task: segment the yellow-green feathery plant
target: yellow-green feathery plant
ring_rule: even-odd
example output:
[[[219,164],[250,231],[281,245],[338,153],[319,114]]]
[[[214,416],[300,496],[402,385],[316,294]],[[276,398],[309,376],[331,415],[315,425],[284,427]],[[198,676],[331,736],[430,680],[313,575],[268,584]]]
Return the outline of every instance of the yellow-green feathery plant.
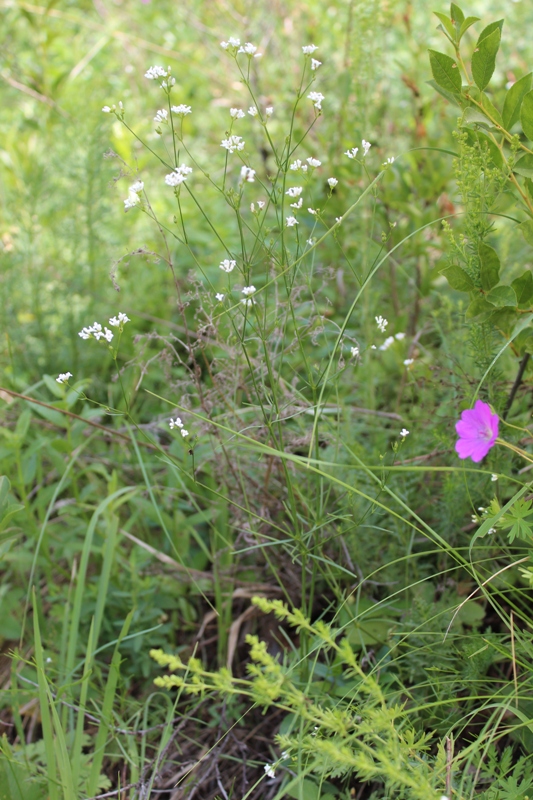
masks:
[[[315,696],[310,682],[302,680],[298,668],[302,663],[284,664],[269,652],[266,644],[253,635],[246,636],[250,649],[250,662],[247,666],[249,678],[234,678],[226,668],[213,672],[206,670],[199,659],[192,657],[186,662],[159,649],[151,650],[151,655],[160,666],[168,668],[172,674],[156,678],[155,685],[167,689],[177,688],[191,695],[220,694],[224,697],[240,696],[266,709],[274,707],[292,715],[292,732],[278,734],[275,738],[281,754],[277,767],[283,764],[325,778],[346,777],[352,774],[363,780],[379,781],[389,791],[408,791],[411,800],[428,800],[440,797],[444,789],[445,757],[444,748],[439,746],[435,757],[428,756],[432,734],[416,732],[408,722],[402,706],[388,702],[375,676],[364,671],[348,639],[323,621],[311,622],[298,608],[291,611],[283,601],[255,597],[252,602],[264,613],[271,613],[300,633],[305,632],[312,643],[312,659],[323,658],[333,664],[338,673],[337,684],[344,689],[339,693],[321,692]]]

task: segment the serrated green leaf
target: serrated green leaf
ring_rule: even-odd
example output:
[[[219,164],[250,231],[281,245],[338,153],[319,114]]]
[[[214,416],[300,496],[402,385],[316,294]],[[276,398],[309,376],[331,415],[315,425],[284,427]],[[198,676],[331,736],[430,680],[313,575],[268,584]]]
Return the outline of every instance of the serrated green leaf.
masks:
[[[433,50],[429,50],[430,63],[433,76],[437,84],[442,88],[449,92],[457,94],[461,92],[462,84],[461,76],[456,62],[451,57]]]
[[[457,34],[452,22],[450,18],[444,14],[439,12],[432,12],[435,14],[442,24],[443,28],[452,40],[455,41]]]
[[[469,292],[474,290],[475,286],[473,281],[463,269],[457,265],[451,265],[439,272],[445,276],[449,284],[453,289],[464,292]]]
[[[529,91],[524,95],[520,110],[520,119],[523,131],[526,137],[531,141],[533,141],[533,91]]]
[[[518,305],[521,306],[529,304],[533,298],[533,276],[531,271],[527,270],[520,276],[512,281],[511,285],[516,294]]]
[[[495,249],[484,243],[481,243],[478,250],[480,262],[480,271],[481,285],[484,291],[490,291],[499,281],[500,261]]]
[[[466,318],[469,319],[477,317],[482,314],[489,315],[495,311],[494,306],[487,302],[484,296],[479,295],[471,302],[466,311]]]
[[[478,45],[494,31],[499,30],[501,35],[502,30],[504,22],[504,20],[502,19],[491,23],[485,27],[478,38],[477,45]]]
[[[498,308],[508,307],[517,307],[517,297],[514,289],[510,286],[502,285],[504,286],[498,286],[492,289],[486,296],[486,301]]]
[[[527,220],[520,224],[519,228],[527,243],[533,247],[533,220]]]
[[[505,98],[502,115],[503,126],[509,131],[519,119],[522,102],[525,95],[531,89],[532,77],[533,73],[528,73],[513,84],[508,91]]]
[[[495,69],[496,57],[499,48],[501,37],[501,31],[497,28],[487,36],[479,41],[473,54],[471,62],[472,75],[476,84],[482,92],[489,83]]]
[[[479,17],[471,16],[465,19],[461,26],[459,33],[458,41],[460,41],[462,37],[470,27],[478,21],[479,21]]]

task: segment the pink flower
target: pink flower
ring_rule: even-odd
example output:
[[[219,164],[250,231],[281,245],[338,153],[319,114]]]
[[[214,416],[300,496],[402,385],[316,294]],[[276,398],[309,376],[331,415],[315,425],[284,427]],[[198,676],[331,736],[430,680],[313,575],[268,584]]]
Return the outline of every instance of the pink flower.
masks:
[[[469,457],[476,463],[482,460],[495,443],[499,428],[499,418],[497,414],[492,414],[489,405],[481,400],[477,400],[473,409],[468,409],[462,412],[460,421],[456,422],[456,431],[460,439],[456,442],[455,449],[461,459]]]

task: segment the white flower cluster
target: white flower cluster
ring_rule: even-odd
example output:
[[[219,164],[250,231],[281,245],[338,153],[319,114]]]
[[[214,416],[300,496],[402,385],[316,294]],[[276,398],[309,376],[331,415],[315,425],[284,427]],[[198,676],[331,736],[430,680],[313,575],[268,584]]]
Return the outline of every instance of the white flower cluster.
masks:
[[[242,293],[246,296],[239,301],[247,307],[251,307],[255,304],[255,300],[253,296],[256,291],[256,287],[252,285],[242,288]]]
[[[262,210],[265,206],[266,205],[265,201],[257,201],[258,212]],[[250,208],[252,213],[256,212],[255,204],[251,202]]]
[[[292,227],[298,224],[299,224],[297,220],[294,216],[288,216],[286,219],[286,226],[288,227]]]
[[[409,434],[409,432],[407,429],[403,428],[400,432],[400,434],[404,440]]]
[[[302,50],[305,55],[310,55],[315,52],[318,48],[318,47],[313,44],[310,45],[302,46]]]
[[[355,346],[352,346],[350,349],[352,358],[356,358],[358,357],[360,352],[359,347]]]
[[[271,778],[275,778],[275,769],[273,765],[267,764],[264,766],[264,770],[267,777]]]
[[[92,326],[84,327],[79,333],[80,338],[85,339],[93,338],[97,340],[104,339],[108,342],[111,342],[114,336],[113,332],[106,327],[102,330],[102,325],[95,321]],[[122,331],[124,324],[130,321],[126,314],[119,312],[117,316],[109,319],[109,324],[113,327],[119,327],[120,331]]]
[[[253,295],[256,291],[256,287],[252,285],[245,287],[242,289],[242,293],[246,296],[248,296]]]
[[[222,293],[216,293],[215,296],[218,302],[222,302],[224,299],[225,295]]]
[[[391,165],[394,163],[395,159],[394,157],[388,157],[386,161],[384,162],[383,162],[382,166],[386,167]]]
[[[230,135],[229,138],[222,140],[221,147],[225,148],[230,153],[234,153],[236,150],[241,151],[245,148],[245,143],[242,138],[242,137],[234,135]]]
[[[311,61],[311,70],[316,71],[322,64],[322,62],[321,62],[316,59],[312,58]]]
[[[287,190],[286,193],[289,197],[294,198],[299,197],[302,193],[303,189],[304,188],[300,186],[298,187],[292,187]]]
[[[175,187],[178,186],[187,180],[187,176],[193,172],[192,168],[182,164],[181,166],[176,168],[173,172],[165,176],[165,182],[167,185]]]
[[[224,260],[220,262],[219,267],[221,269],[227,273],[228,273],[232,272],[236,265],[236,261],[234,260],[224,259]]]
[[[320,166],[322,162],[314,157],[309,157],[306,159],[307,163],[302,162],[300,159],[296,159],[295,161],[290,164],[290,169],[294,171],[298,171],[307,172],[309,167],[316,168]]]
[[[115,112],[117,111],[117,107],[114,103],[111,107],[106,105],[102,108],[102,112],[107,113]],[[119,100],[118,107],[118,111],[123,113],[124,109],[123,103]]]
[[[167,71],[162,67],[158,65],[150,66],[144,76],[144,77],[151,80],[156,80],[161,77],[168,77],[170,70],[169,66]]]
[[[176,114],[183,117],[192,112],[191,106],[183,104],[179,104],[179,105],[171,107],[171,111]]]
[[[319,92],[311,91],[307,96],[308,99],[312,100],[315,108],[321,111],[322,107],[322,101],[326,98],[323,94]]]
[[[141,181],[136,181],[129,187],[128,196],[124,201],[125,211],[127,211],[132,208],[141,203],[141,199],[140,194],[144,188],[144,183]]]
[[[60,384],[67,383],[69,379],[69,378],[73,377],[72,373],[68,372],[66,373],[60,373],[56,379],[56,381]]]
[[[242,166],[240,173],[240,183],[249,182],[255,182],[255,177],[256,171],[246,166]]]
[[[225,50],[228,50],[234,54],[244,54],[250,57],[259,58],[262,54],[257,52],[257,47],[248,41],[242,46],[238,37],[229,37],[228,42],[224,41],[220,43],[221,47]]]
[[[344,153],[347,157],[351,159],[355,159],[360,149],[356,147],[354,147]],[[366,157],[371,147],[370,143],[364,139],[362,141],[362,148],[363,152],[361,156]]]
[[[400,332],[393,336],[388,336],[383,343],[379,348],[379,350],[384,351],[386,350],[393,344],[395,340],[400,341],[404,339],[406,334],[404,332]],[[376,320],[377,322],[377,317]]]
[[[248,114],[253,117],[257,116],[258,115],[258,111],[256,106],[251,106],[248,110]]]
[[[188,437],[189,433],[184,427],[182,420],[177,416],[175,420],[171,418],[169,421],[169,425],[170,429],[178,428],[183,438]]]
[[[157,123],[162,123],[167,121],[168,117],[168,111],[165,109],[161,109],[159,110],[158,110],[154,119]]]
[[[245,113],[242,109],[236,108],[230,108],[230,116],[235,119],[240,119],[245,117]]]
[[[380,315],[375,317],[375,320],[379,330],[384,333],[388,324],[388,320],[387,320]]]
[[[328,179],[327,182],[331,189],[338,185],[338,179],[332,177]]]

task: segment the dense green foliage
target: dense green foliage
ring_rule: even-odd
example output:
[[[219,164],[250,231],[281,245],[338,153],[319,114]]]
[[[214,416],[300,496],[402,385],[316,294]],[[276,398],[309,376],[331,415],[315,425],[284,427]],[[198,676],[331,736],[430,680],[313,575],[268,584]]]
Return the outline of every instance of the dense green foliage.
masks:
[[[0,800],[88,800],[92,798],[317,798],[504,800],[533,796],[531,612],[533,509],[529,479],[533,334],[533,53],[527,32],[533,13],[526,3],[473,2],[469,8],[432,8],[402,0],[264,3],[62,2],[42,6],[10,1],[0,9],[1,86],[0,147],[1,366],[0,489]],[[500,439],[480,464],[457,459],[455,422],[479,397],[500,416]],[[230,36],[256,45],[262,57],[232,45]]]

